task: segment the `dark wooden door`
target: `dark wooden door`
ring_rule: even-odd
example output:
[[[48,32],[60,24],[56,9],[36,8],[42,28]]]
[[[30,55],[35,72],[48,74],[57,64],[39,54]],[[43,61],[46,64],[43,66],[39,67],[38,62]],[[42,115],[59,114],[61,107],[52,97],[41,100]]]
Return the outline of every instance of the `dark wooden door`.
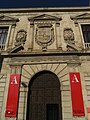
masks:
[[[32,79],[29,85],[28,99],[27,106],[27,120],[57,120],[61,120],[61,99],[60,86],[59,81],[56,75],[52,73],[47,71],[42,71],[44,72],[40,72],[35,75]],[[52,118],[53,115],[53,119]]]
[[[59,104],[47,104],[47,107],[46,105],[47,108],[46,110],[47,114],[46,112],[47,120],[59,120]]]

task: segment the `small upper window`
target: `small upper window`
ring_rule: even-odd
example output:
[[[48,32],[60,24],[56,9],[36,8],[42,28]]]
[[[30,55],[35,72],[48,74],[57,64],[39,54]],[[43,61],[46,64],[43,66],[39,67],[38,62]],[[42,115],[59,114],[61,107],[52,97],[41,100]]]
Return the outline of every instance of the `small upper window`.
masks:
[[[0,27],[0,49],[4,49],[5,47],[7,37],[8,31],[9,28],[7,27]]]
[[[90,25],[81,25],[83,34],[85,44],[86,43],[90,43]]]

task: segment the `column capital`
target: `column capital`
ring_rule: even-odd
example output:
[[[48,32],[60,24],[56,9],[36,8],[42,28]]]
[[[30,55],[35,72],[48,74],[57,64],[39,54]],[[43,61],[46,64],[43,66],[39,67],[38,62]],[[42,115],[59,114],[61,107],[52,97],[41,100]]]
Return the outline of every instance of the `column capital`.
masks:
[[[13,25],[12,23],[12,28],[15,28],[16,26],[15,22]]]
[[[21,74],[22,66],[23,65],[10,65],[11,70],[11,74]]]
[[[30,21],[30,27],[33,27],[34,26],[34,22],[32,21]]]
[[[56,22],[56,27],[59,27],[60,26],[60,22]]]

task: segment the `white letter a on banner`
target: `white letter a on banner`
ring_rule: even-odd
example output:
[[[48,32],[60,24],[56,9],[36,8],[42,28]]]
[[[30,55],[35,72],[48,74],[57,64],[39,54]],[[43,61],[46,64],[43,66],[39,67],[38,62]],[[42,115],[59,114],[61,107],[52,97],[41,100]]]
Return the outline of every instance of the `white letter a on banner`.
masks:
[[[14,78],[11,83],[12,84],[18,84],[16,77],[15,75]]]
[[[73,82],[79,82],[79,81],[76,75],[74,74],[72,81]]]

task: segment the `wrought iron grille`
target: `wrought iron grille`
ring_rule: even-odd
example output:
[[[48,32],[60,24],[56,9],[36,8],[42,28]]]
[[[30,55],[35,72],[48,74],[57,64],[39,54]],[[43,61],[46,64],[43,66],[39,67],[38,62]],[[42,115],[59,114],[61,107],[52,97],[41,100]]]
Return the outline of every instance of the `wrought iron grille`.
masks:
[[[1,50],[5,49],[6,40],[7,38],[8,31],[8,27],[0,27],[0,48]]]

